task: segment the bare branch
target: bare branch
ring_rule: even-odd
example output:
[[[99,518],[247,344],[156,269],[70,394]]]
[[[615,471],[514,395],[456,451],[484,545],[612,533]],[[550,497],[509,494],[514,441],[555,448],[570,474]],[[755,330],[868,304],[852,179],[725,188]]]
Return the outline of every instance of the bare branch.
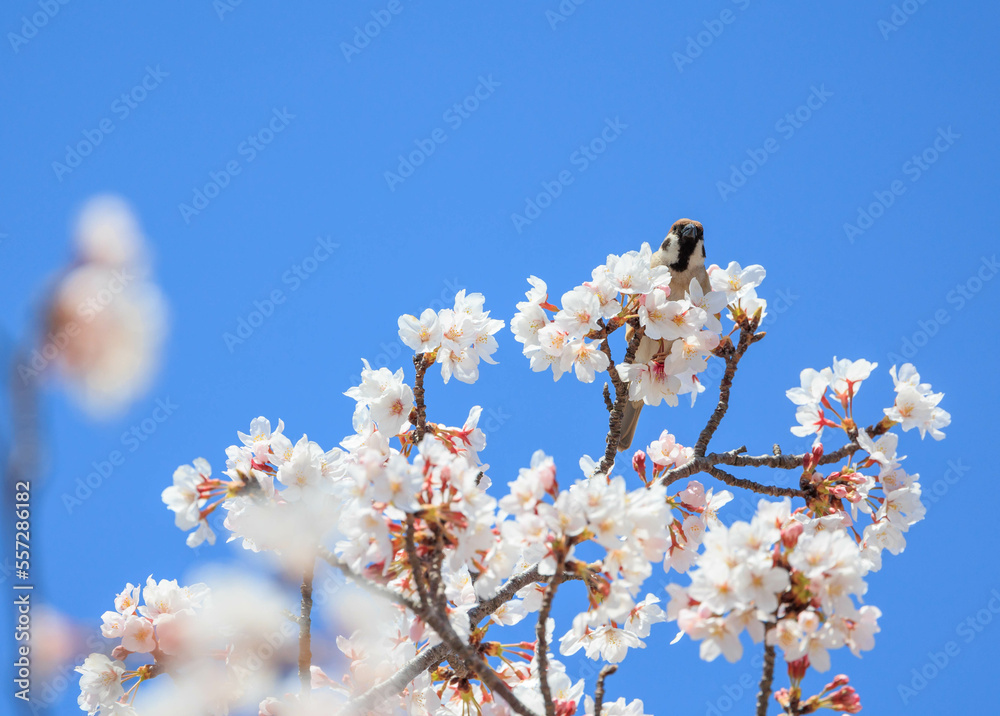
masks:
[[[565,554],[560,550],[558,554],[556,569],[544,593],[536,627],[536,641],[535,654],[538,664],[538,672],[541,692],[545,709],[546,716],[555,716],[555,708],[548,679],[548,660],[547,623],[551,610],[556,591],[558,587],[563,569]]]
[[[780,448],[776,455],[743,456],[744,448],[721,453],[714,453],[700,457],[695,457],[683,465],[668,471],[661,476],[660,480],[666,487],[679,480],[701,472],[707,472],[709,467],[720,464],[737,467],[767,467],[790,470],[802,468],[806,454],[780,454]],[[852,455],[861,448],[853,441],[833,452],[824,454],[818,462],[823,465],[836,463]],[[886,430],[880,424],[868,428],[868,434],[872,437],[883,434]]]
[[[415,405],[414,409],[416,420],[413,439],[414,445],[419,445],[426,430],[426,409],[425,400],[424,379],[427,369],[433,362],[427,360],[428,354],[421,353],[414,356],[413,361],[415,369],[414,397]]]
[[[761,494],[773,496],[806,497],[806,492],[800,489],[788,488],[761,484],[750,480],[738,478],[716,467],[712,466],[706,468],[706,472],[710,474],[731,487],[746,489]]]
[[[616,672],[618,668],[616,664],[607,664],[601,670],[599,674],[595,690],[594,705],[594,716],[601,716],[605,691],[605,681],[606,677]]]
[[[724,356],[726,363],[726,368],[720,384],[720,394],[719,401],[711,417],[699,436],[694,449],[694,453],[697,458],[704,456],[710,441],[725,415],[728,409],[732,384],[739,362],[750,346],[755,341],[753,331],[755,326],[746,326],[741,329],[739,341],[734,350],[730,341],[726,343],[727,351]]]
[[[767,645],[765,640],[764,660],[762,673],[757,700],[757,705],[756,716],[766,716],[771,695],[772,685],[774,673],[775,659],[775,648],[771,645]]]

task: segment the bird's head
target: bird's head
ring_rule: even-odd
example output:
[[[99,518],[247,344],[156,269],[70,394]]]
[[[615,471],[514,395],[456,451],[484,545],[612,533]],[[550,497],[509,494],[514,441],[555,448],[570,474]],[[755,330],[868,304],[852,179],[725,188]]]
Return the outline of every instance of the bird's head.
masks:
[[[692,267],[705,266],[704,232],[702,224],[697,221],[685,218],[676,221],[663,241],[658,251],[657,263],[668,266],[673,272],[683,272]]]

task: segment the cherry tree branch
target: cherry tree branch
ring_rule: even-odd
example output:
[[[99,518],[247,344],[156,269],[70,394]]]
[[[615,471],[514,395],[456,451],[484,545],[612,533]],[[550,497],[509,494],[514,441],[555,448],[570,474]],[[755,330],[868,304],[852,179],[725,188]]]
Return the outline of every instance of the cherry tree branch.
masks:
[[[423,577],[419,573],[421,569],[414,538],[414,516],[407,513],[407,527],[405,533],[405,550],[412,569],[420,600],[418,615],[436,632],[443,642],[454,654],[462,660],[464,666],[477,675],[484,684],[506,701],[513,711],[523,716],[537,716],[520,701],[486,661],[455,633],[447,617],[447,607],[445,603],[440,604],[441,612],[437,611],[431,602],[429,593],[423,582]]]
[[[359,714],[377,710],[380,705],[397,696],[416,678],[423,672],[434,668],[449,656],[449,649],[443,642],[432,647],[426,648],[399,669],[393,676],[373,686],[344,705],[343,714]]]
[[[413,361],[415,369],[414,396],[415,405],[414,409],[416,420],[413,439],[414,445],[419,445],[426,430],[426,413],[424,379],[427,369],[434,362],[427,360],[429,354],[421,353],[414,356]]]
[[[549,582],[544,592],[536,626],[536,641],[535,654],[538,664],[538,670],[540,685],[546,716],[555,716],[555,708],[548,679],[548,656],[547,623],[551,610],[556,591],[560,582],[565,557],[563,552],[559,550],[555,573]]]
[[[743,454],[747,451],[745,446],[723,453],[715,453],[693,458],[683,465],[666,472],[659,478],[666,487],[677,481],[701,472],[708,472],[711,467],[720,464],[737,467],[767,467],[790,470],[801,469],[807,454],[781,454],[780,449],[771,455],[748,456]],[[837,463],[858,451],[860,447],[855,439],[836,450],[822,455],[817,463],[823,465]],[[867,428],[866,432],[873,438],[884,434],[890,428],[881,422]]]
[[[616,398],[609,412],[609,429],[606,441],[606,451],[598,469],[600,473],[607,475],[614,464],[621,435],[621,422],[623,417],[625,404],[628,399],[628,386],[619,376],[606,335],[600,345],[601,349],[609,359],[608,373],[614,387]],[[631,364],[634,360],[637,349],[643,335],[643,331],[636,322],[633,326],[633,333],[627,345],[623,363]]]
[[[313,604],[312,595],[313,589],[314,563],[311,562],[304,572],[301,587],[301,612],[298,620],[300,632],[299,639],[299,652],[298,667],[302,698],[307,699],[311,693],[311,612]]]
[[[607,664],[601,670],[599,674],[595,690],[594,705],[594,716],[601,716],[605,691],[605,681],[606,677],[616,672],[618,668],[616,664]]]
[[[446,644],[441,643],[425,649],[404,665],[391,677],[375,685],[345,704],[343,712],[354,714],[373,710],[376,706],[401,693],[420,673],[432,669],[453,654]],[[470,625],[474,627],[484,618],[489,616],[514,597],[517,592],[532,583],[548,581],[550,577],[540,575],[536,565],[526,571],[514,576],[491,598],[482,601],[469,612]],[[319,556],[364,588],[373,593],[410,609],[415,613],[420,613],[420,608],[405,597],[356,573],[329,551],[322,549]],[[582,579],[576,573],[566,572],[561,575],[561,582]]]
[[[766,644],[765,638],[764,660],[757,702],[756,716],[767,716],[768,707],[771,696],[772,685],[774,673],[775,659],[775,649],[773,645]]]
[[[732,487],[746,489],[758,493],[778,497],[782,496],[795,497],[807,497],[806,492],[800,489],[779,487],[779,486],[764,485],[750,480],[738,478],[714,466],[706,467],[706,472],[726,484]]]
[[[728,409],[731,388],[740,360],[752,344],[762,338],[764,334],[754,334],[755,324],[742,327],[738,344],[734,349],[728,339],[724,345],[726,368],[720,384],[720,394],[719,401],[711,417],[699,437],[693,450],[696,457],[704,456],[711,439],[718,428]]]

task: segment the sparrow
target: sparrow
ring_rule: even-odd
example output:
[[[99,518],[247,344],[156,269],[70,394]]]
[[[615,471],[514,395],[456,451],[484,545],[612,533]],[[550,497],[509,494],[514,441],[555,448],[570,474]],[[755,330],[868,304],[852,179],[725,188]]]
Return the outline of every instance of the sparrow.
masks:
[[[705,293],[709,292],[711,287],[705,264],[704,231],[700,222],[685,218],[675,222],[657,251],[651,257],[651,267],[666,266],[670,269],[671,277],[669,299],[680,300],[685,297],[692,279],[696,279]],[[624,408],[618,451],[624,451],[631,445],[643,403],[628,401]],[[636,350],[634,363],[647,363],[667,352],[670,348],[666,341],[643,336]],[[626,331],[626,338],[630,341],[635,330],[629,325]]]

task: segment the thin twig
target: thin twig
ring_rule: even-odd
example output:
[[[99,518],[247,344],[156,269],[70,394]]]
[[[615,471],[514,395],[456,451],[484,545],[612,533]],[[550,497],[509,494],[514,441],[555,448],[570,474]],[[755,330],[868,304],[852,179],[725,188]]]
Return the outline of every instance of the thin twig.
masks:
[[[766,644],[765,638],[764,662],[757,700],[757,705],[756,716],[766,716],[771,696],[772,685],[774,673],[775,657],[775,649],[773,645]]]
[[[598,677],[595,690],[594,703],[594,716],[601,716],[605,691],[605,681],[606,677],[616,672],[618,668],[616,664],[607,664],[601,670]]]
[[[301,613],[299,619],[299,654],[298,667],[301,686],[301,696],[303,700],[308,699],[311,692],[311,618],[314,569],[314,562],[310,562],[303,575],[303,580],[301,586]]]

